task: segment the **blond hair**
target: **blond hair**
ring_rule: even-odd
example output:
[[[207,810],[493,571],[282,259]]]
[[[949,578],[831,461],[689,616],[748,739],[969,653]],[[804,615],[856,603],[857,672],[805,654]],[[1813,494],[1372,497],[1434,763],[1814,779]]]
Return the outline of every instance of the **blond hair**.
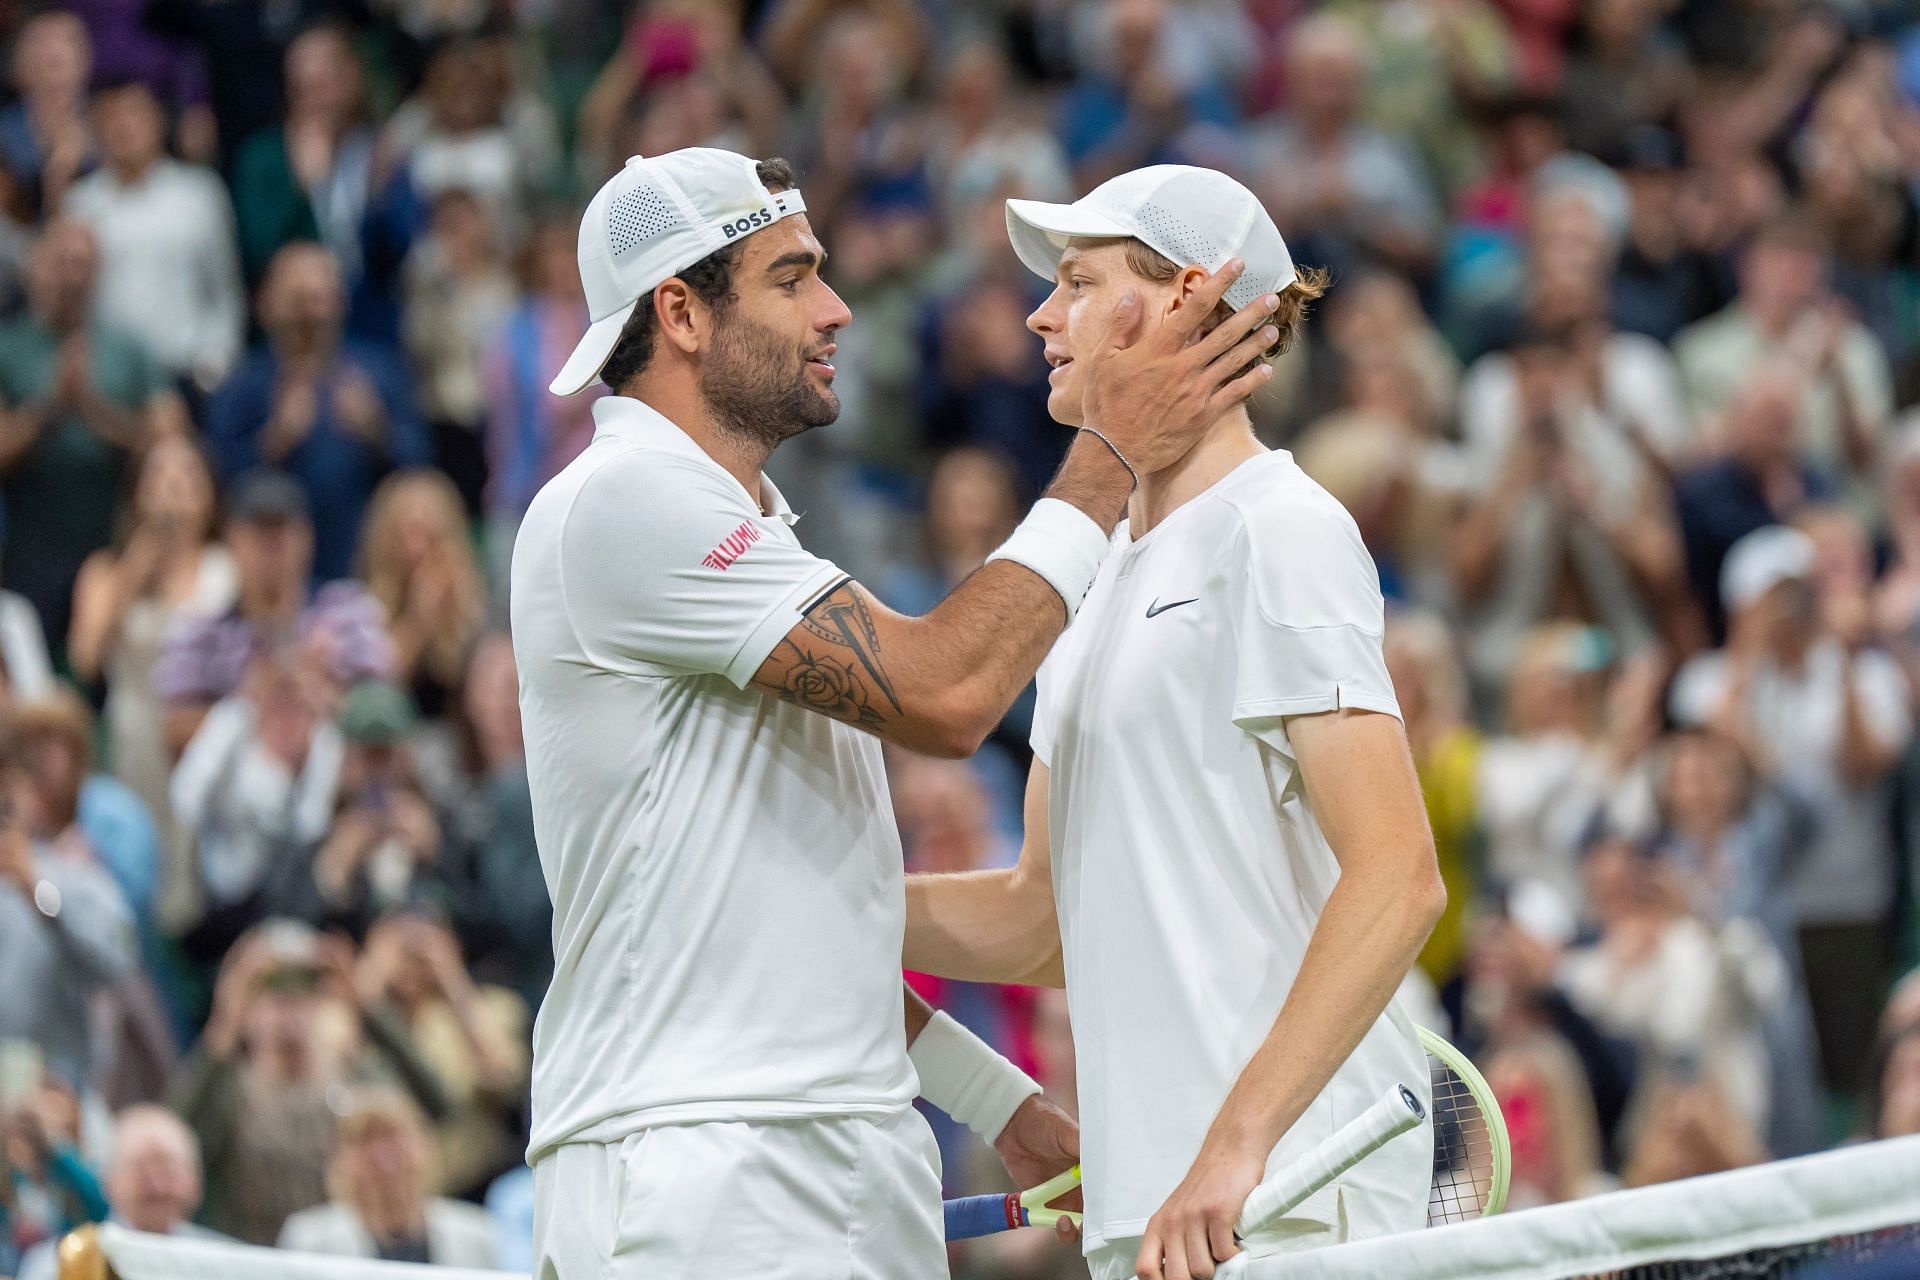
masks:
[[[1325,295],[1331,283],[1329,274],[1322,268],[1297,268],[1295,280],[1280,291],[1278,307],[1270,320],[1280,333],[1277,340],[1260,358],[1270,361],[1292,348],[1304,324],[1311,304]],[[1184,268],[1142,241],[1131,237],[1124,244],[1127,265],[1137,276],[1163,284],[1174,280]],[[1206,326],[1211,328],[1223,322],[1236,310],[1224,301],[1217,305]]]
[[[410,567],[403,562],[400,541],[401,515],[410,501],[424,503],[450,556],[454,581],[454,606],[438,618],[433,633],[422,638],[420,663],[429,674],[450,687],[459,684],[472,644],[484,622],[484,591],[467,532],[466,514],[457,490],[444,472],[422,468],[398,472],[386,478],[377,488],[370,507],[363,550],[364,578],[370,593],[383,605],[391,622],[403,617]]]

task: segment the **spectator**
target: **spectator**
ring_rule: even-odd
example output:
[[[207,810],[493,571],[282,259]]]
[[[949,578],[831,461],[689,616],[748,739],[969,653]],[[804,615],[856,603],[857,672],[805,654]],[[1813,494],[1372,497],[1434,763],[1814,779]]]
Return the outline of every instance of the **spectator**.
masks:
[[[44,229],[28,264],[28,313],[0,330],[0,497],[4,498],[5,579],[39,611],[50,644],[58,651],[65,646],[74,580],[87,557],[111,542],[116,497],[137,453],[158,428],[183,421],[179,404],[161,369],[133,337],[92,322],[99,254],[92,234],[78,222],[60,218]]]
[[[1828,290],[1829,257],[1825,240],[1804,220],[1788,218],[1769,223],[1748,248],[1741,264],[1738,295],[1729,307],[1681,332],[1673,345],[1695,411],[1710,418],[1734,403],[1756,374],[1768,370],[1787,370],[1802,377],[1803,457],[1841,492],[1853,492],[1868,474],[1890,416],[1892,394],[1885,352]]]
[[[1680,1069],[1711,1081],[1748,1130],[1765,1131],[1772,1103],[1764,1026],[1787,999],[1791,985],[1782,959],[1750,921],[1713,925],[1691,912],[1686,888],[1674,871],[1626,840],[1608,840],[1589,853],[1583,868],[1589,903],[1600,930],[1595,940],[1569,951],[1559,975],[1571,1001],[1606,1032],[1636,1044],[1642,1060],[1658,1070]]]
[[[1636,404],[1615,394],[1623,379],[1632,379],[1644,398],[1665,363],[1656,350],[1636,361],[1621,344],[1647,340],[1580,329],[1529,325],[1506,351],[1477,361],[1462,388],[1462,416],[1470,474],[1478,483],[1453,533],[1450,571],[1468,630],[1468,659],[1472,673],[1484,686],[1508,670],[1527,630],[1575,609],[1574,617],[1602,626],[1629,652],[1684,629],[1685,621],[1672,615],[1683,562],[1678,531],[1670,520],[1661,449],[1678,449],[1662,432],[1658,395]]]
[[[1860,1072],[1870,1053],[1893,881],[1891,770],[1911,736],[1910,692],[1897,665],[1883,653],[1867,648],[1865,600],[1817,589],[1815,543],[1799,530],[1775,527],[1756,531],[1734,544],[1722,571],[1721,594],[1731,621],[1727,648],[1695,657],[1681,671],[1671,692],[1671,713],[1682,724],[1710,725],[1736,742],[1762,775],[1810,808],[1817,830],[1792,869],[1787,887],[1818,1036],[1827,1087],[1848,1094],[1863,1086]]]
[[[1233,125],[1237,117],[1231,96],[1214,68],[1181,57],[1183,36],[1200,15],[1184,8],[1176,22],[1165,0],[1124,0],[1085,10],[1091,19],[1082,33],[1081,72],[1064,97],[1057,131],[1074,168],[1076,188],[1084,191],[1121,172],[1143,166],[1187,159],[1184,148],[1199,142],[1196,134]],[[1230,25],[1212,49],[1234,48]]]
[[[165,970],[164,942],[154,911],[161,870],[161,849],[153,821],[136,794],[112,776],[92,772],[93,716],[85,703],[64,687],[52,695],[16,704],[11,721],[34,785],[39,821],[32,835],[63,856],[106,869],[132,913],[142,960],[141,968],[122,977],[102,1003],[97,1021],[110,1029],[95,1080],[111,1106],[154,1097],[163,1089],[177,1049],[152,976]]]
[[[104,1178],[109,1221],[137,1231],[180,1238],[219,1241],[225,1238],[189,1221],[201,1203],[202,1175],[198,1143],[183,1121],[165,1108],[148,1104],[129,1107],[115,1117],[112,1155]],[[22,1262],[18,1280],[56,1280],[57,1268],[54,1241],[37,1246]]]
[[[98,865],[112,876],[143,935],[158,939],[153,912],[160,873],[160,850],[152,820],[136,793],[111,776],[92,772],[93,715],[84,702],[64,688],[43,698],[16,702],[11,721],[35,790],[35,809],[40,819],[35,835],[70,856]]]
[[[326,795],[330,818],[300,831],[307,848],[274,860],[265,889],[266,909],[363,938],[378,916],[399,906],[429,902],[444,903],[452,897],[449,857],[440,818],[426,798],[407,739],[414,726],[415,711],[403,691],[385,682],[367,681],[355,686],[340,700],[336,726],[327,741],[340,744],[340,755]]]
[[[470,851],[471,895],[464,904],[460,935],[472,950],[476,975],[516,991],[529,1009],[538,1007],[552,973],[552,911],[534,836],[532,805],[518,705],[518,684],[510,638],[502,631],[483,637],[474,650],[459,711],[469,756],[469,798],[463,808],[474,815],[459,837]]]
[[[1477,895],[1479,817],[1476,780],[1484,740],[1469,720],[1466,683],[1452,637],[1439,615],[1398,611],[1389,615],[1383,650],[1422,789],[1448,903],[1422,951],[1419,963],[1436,986],[1443,986],[1461,975],[1467,950],[1467,922]]]
[[[249,281],[262,281],[274,256],[286,245],[315,240],[330,248],[350,279],[360,275],[362,230],[372,192],[376,134],[369,122],[363,73],[348,34],[338,26],[320,25],[305,31],[284,48],[285,116],[281,123],[240,140],[231,171],[240,250]]]
[[[796,93],[796,109],[790,116],[784,151],[809,178],[809,216],[816,228],[832,229],[845,207],[871,196],[924,203],[928,200],[923,168],[924,138],[907,92],[927,55],[926,18],[910,0],[870,0],[844,5],[827,0],[790,0],[777,6],[762,26],[760,42],[775,70]]]
[[[1633,1044],[1607,1036],[1572,1003],[1557,977],[1575,922],[1558,898],[1537,883],[1521,883],[1494,895],[1488,915],[1476,923],[1469,958],[1469,984],[1462,1035],[1479,1046],[1476,1053],[1508,1117],[1519,1122],[1514,1136],[1516,1173],[1539,1185],[1543,1203],[1606,1189],[1596,1177],[1600,1168],[1615,1169],[1618,1131],[1631,1098],[1639,1065]],[[1577,1081],[1563,1069],[1569,1058],[1579,1072]]]
[[[1409,139],[1443,199],[1448,200],[1480,170],[1482,157],[1477,136],[1478,112],[1512,88],[1514,53],[1503,7],[1492,0],[1416,0],[1399,6],[1347,2],[1333,7],[1365,31],[1371,69],[1367,115],[1373,125],[1389,135]]]
[[[212,706],[240,689],[257,656],[298,652],[332,695],[362,678],[387,676],[394,660],[381,606],[356,583],[341,580],[310,591],[314,536],[305,494],[286,474],[262,470],[245,476],[228,494],[224,545],[236,571],[233,604],[222,613],[187,617],[167,635],[154,671],[154,689],[165,705],[167,742],[175,754],[184,750]]]
[[[977,447],[961,447],[942,456],[928,480],[923,561],[897,573],[886,598],[896,610],[916,616],[929,612],[960,581],[984,564],[987,556],[1009,537],[1018,518],[1020,494],[1017,478],[1003,455]]]
[[[470,515],[479,515],[488,472],[483,428],[489,408],[484,361],[517,301],[513,280],[502,259],[497,226],[478,197],[456,187],[442,193],[435,202],[429,233],[413,250],[407,261],[406,345],[419,374],[420,400],[432,433],[435,466],[453,478]]]
[[[307,851],[326,837],[332,825],[346,746],[329,718],[336,692],[312,652],[290,654],[267,651],[251,659],[240,691],[227,696],[208,711],[174,771],[171,787],[173,809],[196,851],[199,896],[205,910],[184,944],[197,960],[210,961],[284,898],[283,884],[301,874]]]
[[[1477,809],[1486,842],[1486,868],[1497,884],[1538,881],[1553,891],[1565,910],[1575,911],[1581,902],[1579,860],[1593,828],[1616,806],[1630,806],[1639,796],[1624,784],[1656,732],[1664,666],[1657,654],[1640,655],[1624,668],[1609,687],[1607,675],[1614,665],[1611,642],[1604,630],[1561,623],[1537,628],[1524,641],[1509,681],[1505,709],[1507,733],[1484,744],[1479,760]]]
[[[373,489],[387,468],[424,463],[429,449],[415,411],[410,377],[395,353],[342,335],[345,301],[338,263],[325,248],[308,243],[290,245],[276,254],[260,291],[259,318],[268,342],[248,356],[207,406],[207,436],[222,476],[229,480],[259,466],[283,468],[301,484],[314,511],[314,569],[322,582],[348,575]]]
[[[585,331],[589,317],[576,261],[574,220],[549,217],[535,224],[519,257],[522,297],[485,356],[486,441],[490,535],[497,582],[504,583],[506,559],[520,518],[538,489],[584,448],[593,435],[592,402],[605,392],[599,387],[569,399],[546,394],[547,370],[558,367]]]
[[[355,977],[364,1007],[380,1009],[405,1029],[415,1052],[445,1085],[450,1110],[434,1127],[439,1187],[452,1194],[479,1194],[501,1170],[522,1163],[524,1138],[518,1123],[529,1084],[531,1023],[528,1006],[510,989],[475,983],[462,957],[460,943],[445,923],[427,911],[404,911],[387,915],[372,927]]]
[[[1570,142],[1575,149],[1599,156],[1614,155],[1634,127],[1656,125],[1671,118],[1692,81],[1683,51],[1662,23],[1663,5],[1647,0],[1598,0],[1582,7],[1579,48],[1568,61],[1561,87]]]
[[[1643,1111],[1621,1181],[1628,1187],[1640,1187],[1730,1171],[1765,1161],[1769,1155],[1748,1122],[1714,1082],[1684,1076],[1655,1086]]]
[[[54,817],[44,811],[24,743],[8,729],[0,743],[0,969],[9,979],[0,991],[0,1040],[25,1039],[39,1045],[49,1063],[74,1081],[87,1079],[99,1051],[90,1022],[94,994],[119,982],[134,970],[138,956],[133,914],[111,876],[88,859],[62,851],[36,833],[46,830]]]
[[[1390,603],[1433,597],[1445,589],[1445,534],[1459,508],[1460,459],[1458,447],[1438,438],[1438,423],[1420,372],[1402,353],[1387,348],[1342,360],[1343,404],[1308,427],[1292,448],[1300,467],[1347,508],[1376,564],[1382,593]]]
[[[328,1181],[330,1202],[290,1215],[278,1239],[281,1247],[302,1252],[468,1268],[491,1268],[496,1260],[490,1225],[481,1208],[430,1194],[434,1183],[430,1140],[417,1105],[397,1089],[360,1089],[340,1121],[336,1155]]]
[[[524,226],[533,198],[548,184],[559,151],[557,131],[547,106],[537,99],[520,99],[510,91],[511,60],[497,40],[459,37],[444,44],[431,57],[420,96],[396,112],[383,141],[405,173],[406,184],[428,205],[447,191],[464,190],[479,199],[490,221],[512,234]],[[507,114],[515,109],[540,116],[529,131],[525,120],[517,132]]]
[[[133,336],[176,382],[205,391],[219,385],[240,352],[245,310],[231,204],[219,177],[211,170],[170,159],[165,150],[166,120],[163,107],[147,84],[134,80],[107,86],[96,95],[94,109],[104,162],[101,168],[71,186],[64,210],[94,231],[102,266],[95,307],[100,321]]]
[[[673,145],[713,145],[759,156],[776,149],[784,97],[762,60],[742,39],[739,4],[717,0],[669,0],[635,8],[619,47],[600,72],[581,104],[577,146],[583,174],[595,181],[622,162],[629,149],[615,146],[621,120],[628,117],[643,94],[657,101],[690,91],[710,96],[713,123],[720,125],[720,137],[704,130]],[[642,150],[635,154],[659,154],[659,150]]]
[[[200,1140],[206,1160],[206,1204],[202,1221],[244,1241],[263,1245],[276,1240],[290,1215],[325,1202],[336,1147],[337,1101],[342,1090],[363,1084],[400,1083],[429,1115],[445,1113],[445,1100],[436,1077],[408,1051],[404,1033],[378,1012],[361,1008],[352,981],[353,949],[343,938],[321,938],[303,925],[271,920],[244,935],[223,961],[206,1032],[175,1080],[172,1102]]]
[[[943,68],[927,161],[931,180],[939,196],[940,210],[949,226],[959,226],[982,195],[1012,180],[1022,193],[1044,198],[1067,194],[1071,181],[1066,156],[1041,117],[1017,94],[1005,54],[991,42],[975,41],[953,52]]]
[[[1802,462],[1802,396],[1800,384],[1790,373],[1759,369],[1734,398],[1722,422],[1722,455],[1682,476],[1676,487],[1676,500],[1693,598],[1703,605],[1711,634],[1719,641],[1726,635],[1726,617],[1720,594],[1723,564],[1731,546],[1755,530],[1791,519],[1804,505],[1831,492],[1823,478]]]
[[[440,718],[459,694],[468,660],[485,622],[485,592],[459,497],[452,482],[441,472],[423,469],[397,473],[383,481],[372,502],[364,538],[364,577],[370,593],[385,609],[394,652],[393,677],[409,690],[421,713]]]
[[[1383,265],[1420,277],[1433,265],[1437,246],[1438,212],[1430,182],[1413,156],[1396,140],[1362,122],[1361,111],[1369,69],[1367,48],[1359,29],[1343,17],[1326,13],[1302,21],[1293,31],[1287,60],[1292,113],[1269,126],[1259,144],[1258,168],[1265,181],[1255,184],[1298,259],[1323,264],[1337,276],[1354,274],[1365,265]]]
[[[0,1270],[11,1275],[22,1262],[21,1254],[50,1249],[65,1232],[106,1217],[110,1209],[98,1176],[80,1149],[80,1109],[74,1088],[58,1069],[42,1069],[34,1045],[0,1038],[0,1045],[33,1072],[26,1090],[0,1110]]]
[[[84,564],[75,587],[74,621],[69,638],[68,663],[83,684],[105,687],[106,756],[116,777],[132,789],[151,817],[164,849],[156,909],[158,919],[177,925],[193,913],[191,852],[173,821],[168,787],[173,761],[165,730],[166,707],[155,684],[157,662],[168,630],[188,619],[221,616],[232,607],[237,586],[233,559],[215,537],[215,491],[205,458],[192,442],[178,435],[155,440],[143,454],[117,546],[94,553]]]
[[[1658,749],[1659,824],[1653,847],[1674,872],[1692,912],[1711,928],[1757,929],[1765,936],[1740,943],[1753,952],[1770,951],[1758,964],[1785,968],[1779,998],[1768,1000],[1764,1028],[1769,1066],[1770,1120],[1764,1132],[1769,1149],[1784,1156],[1815,1150],[1822,1138],[1818,1068],[1811,1015],[1801,973],[1794,916],[1786,895],[1788,858],[1810,837],[1808,815],[1760,783],[1734,743],[1709,732],[1683,731],[1671,735]]]
[[[22,26],[13,45],[12,78],[19,99],[0,111],[0,163],[31,190],[36,208],[58,209],[70,182],[93,164],[97,148],[87,119],[86,92],[92,71],[93,47],[83,22],[70,12],[54,9],[38,13]]]
[[[1721,309],[1734,297],[1734,279],[1722,256],[1707,246],[1698,192],[1690,188],[1678,136],[1657,126],[1642,126],[1628,132],[1622,142],[1622,175],[1629,197],[1629,224],[1612,276],[1610,310],[1614,323],[1623,331],[1643,334],[1667,345],[1683,328]]]
[[[146,0],[66,0],[64,7],[77,14],[87,28],[94,53],[92,79],[95,84],[140,83],[146,87],[174,123],[173,135],[177,152],[197,164],[213,164],[218,147],[217,125],[208,100],[206,68],[200,52],[177,32],[166,28],[164,13],[157,24]]]
[[[1064,451],[1065,438],[1046,411],[1049,369],[1041,345],[1025,329],[1025,320],[1045,296],[1005,253],[982,263],[931,301],[921,322],[919,414],[927,443],[936,449],[969,444],[999,451],[1015,462],[1023,493],[1043,492]]]
[[[1486,1076],[1508,1127],[1512,1166],[1508,1207],[1522,1209],[1564,1202],[1609,1190],[1614,1186],[1602,1167],[1602,1141],[1590,1093],[1578,1062],[1566,1045],[1550,1035],[1535,1033],[1494,1050],[1486,1059]]]

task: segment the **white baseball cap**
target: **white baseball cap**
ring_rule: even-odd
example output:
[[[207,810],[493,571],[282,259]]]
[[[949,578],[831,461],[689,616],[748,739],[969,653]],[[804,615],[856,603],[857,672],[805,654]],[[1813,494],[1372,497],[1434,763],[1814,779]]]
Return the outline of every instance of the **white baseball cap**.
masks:
[[[1812,577],[1816,557],[1814,543],[1805,533],[1787,526],[1774,525],[1760,528],[1739,538],[1729,550],[1723,563],[1719,583],[1723,606],[1732,611],[1743,610],[1782,582]]]
[[[770,194],[758,176],[754,158],[715,148],[686,148],[655,157],[632,157],[592,198],[583,215],[578,238],[578,264],[592,323],[549,387],[555,395],[573,395],[596,381],[635,305],[666,280],[727,245],[806,209],[798,190]]]
[[[1246,263],[1245,271],[1223,297],[1237,311],[1266,293],[1279,293],[1297,279],[1294,263],[1279,231],[1258,200],[1245,186],[1217,170],[1181,165],[1158,165],[1132,171],[1110,179],[1070,205],[1015,199],[1006,201],[1010,240],[1023,265],[1051,282],[1062,253],[1072,238],[1135,237],[1181,267],[1198,266],[1212,273],[1236,255]]]

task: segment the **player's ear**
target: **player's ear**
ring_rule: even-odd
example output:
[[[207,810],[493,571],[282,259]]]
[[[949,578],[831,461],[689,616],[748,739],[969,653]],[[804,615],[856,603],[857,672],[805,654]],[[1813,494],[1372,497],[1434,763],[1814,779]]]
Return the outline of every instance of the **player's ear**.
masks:
[[[657,326],[662,339],[690,356],[696,352],[710,327],[708,311],[694,296],[683,280],[674,276],[657,287],[649,301],[655,309]]]
[[[1199,266],[1190,266],[1181,270],[1173,280],[1175,305],[1180,306],[1191,305],[1191,296],[1208,277],[1208,272]]]

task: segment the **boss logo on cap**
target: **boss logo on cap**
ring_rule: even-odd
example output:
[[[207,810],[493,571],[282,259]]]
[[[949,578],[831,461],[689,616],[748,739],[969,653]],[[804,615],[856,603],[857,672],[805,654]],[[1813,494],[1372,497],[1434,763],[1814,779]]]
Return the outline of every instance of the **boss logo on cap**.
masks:
[[[776,221],[774,214],[769,209],[761,209],[722,225],[725,237],[730,240]]]

